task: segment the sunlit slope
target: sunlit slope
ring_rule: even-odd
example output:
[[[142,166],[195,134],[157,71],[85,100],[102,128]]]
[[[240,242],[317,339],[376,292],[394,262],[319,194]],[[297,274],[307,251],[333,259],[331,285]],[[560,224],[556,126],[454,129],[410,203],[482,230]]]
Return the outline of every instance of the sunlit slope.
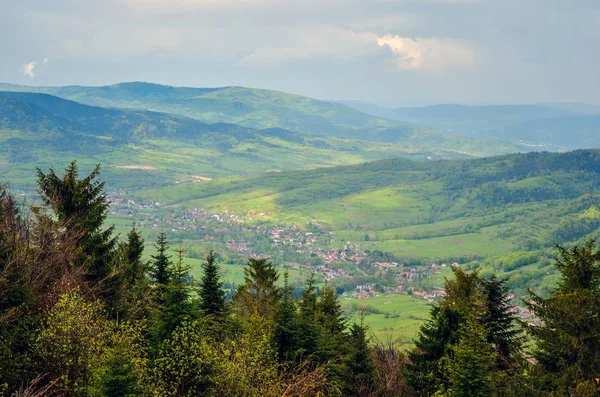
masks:
[[[245,217],[248,222],[294,223],[301,225],[309,222],[321,224],[336,232],[339,239],[355,242],[366,248],[385,250],[404,257],[448,258],[453,257],[481,257],[521,250],[533,250],[559,243],[574,241],[596,233],[595,218],[589,216],[585,227],[575,228],[570,223],[577,223],[584,214],[596,213],[591,208],[598,203],[600,195],[600,152],[595,149],[565,153],[534,153],[464,161],[417,162],[400,159],[379,161],[361,165],[299,172],[270,173],[257,177],[224,179],[200,185],[179,186],[141,193],[140,197],[191,207],[203,207],[218,211],[234,211]]]
[[[99,87],[70,86],[64,87],[36,87],[0,84],[0,90],[47,93],[89,105],[140,110],[148,110],[185,116],[209,123],[232,123],[257,129],[280,128],[308,135],[335,136],[370,141],[398,143],[414,148],[428,150],[434,149],[474,155],[490,155],[527,150],[517,145],[492,139],[470,139],[427,128],[421,128],[366,114],[344,105],[276,91],[241,87],[197,88],[175,87],[139,82]]]

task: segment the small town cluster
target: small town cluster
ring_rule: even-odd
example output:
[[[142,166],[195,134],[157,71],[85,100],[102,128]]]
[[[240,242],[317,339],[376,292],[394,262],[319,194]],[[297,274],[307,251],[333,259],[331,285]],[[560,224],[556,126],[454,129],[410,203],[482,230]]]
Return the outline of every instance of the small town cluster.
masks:
[[[370,252],[348,242],[336,241],[335,234],[316,224],[305,230],[295,225],[285,226],[276,226],[264,223],[247,223],[238,214],[227,211],[223,213],[209,211],[203,208],[186,209],[174,206],[166,206],[159,202],[138,201],[126,198],[124,192],[113,192],[110,197],[112,201],[111,214],[115,216],[134,220],[140,227],[158,231],[168,231],[177,237],[219,242],[230,252],[257,258],[268,257],[283,253],[288,260],[286,267],[319,277],[328,282],[337,279],[351,279],[357,275],[365,276],[376,273],[392,275],[398,283],[389,287],[371,282],[357,285],[351,290],[344,293],[346,298],[363,299],[371,298],[384,293],[408,294],[431,302],[444,295],[442,288],[425,285],[422,281],[441,276],[443,269],[461,265],[456,262],[409,268],[398,262],[371,260]],[[519,312],[520,317],[526,318],[532,315],[516,304],[514,310]],[[244,219],[258,219],[265,216],[260,213],[245,214]]]

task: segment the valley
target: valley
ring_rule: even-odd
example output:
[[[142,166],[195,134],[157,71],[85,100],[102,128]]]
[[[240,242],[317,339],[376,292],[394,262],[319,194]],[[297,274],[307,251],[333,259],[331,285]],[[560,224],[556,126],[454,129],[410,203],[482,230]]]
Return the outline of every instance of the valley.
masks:
[[[224,282],[231,291],[243,280],[243,269],[248,257],[269,257],[290,275],[290,280],[298,290],[313,273],[319,286],[332,285],[341,293],[350,316],[356,316],[362,306],[377,336],[395,329],[409,343],[449,272],[451,264],[509,278],[508,285],[517,298],[524,297],[528,287],[545,294],[554,287],[556,271],[551,264],[553,244],[570,244],[598,236],[600,191],[600,154],[595,150],[554,153],[503,154],[529,150],[536,147],[462,136],[416,126],[394,126],[393,118],[378,119],[341,105],[317,102],[273,92],[236,89],[187,89],[137,83],[97,88],[83,87],[43,88],[4,85],[0,96],[0,175],[12,191],[35,203],[35,167],[62,169],[66,159],[77,159],[83,171],[102,163],[102,173],[112,205],[109,221],[123,237],[134,224],[147,239],[146,259],[154,253],[152,246],[160,231],[167,234],[172,246],[185,248],[185,261],[192,267],[191,274],[198,278],[204,253],[214,249],[224,267]],[[286,106],[298,110],[289,119],[304,121],[292,125],[258,112],[261,106],[279,115]],[[519,109],[523,119],[533,120],[569,110],[534,109],[532,113]],[[307,120],[320,120],[318,129],[307,128]],[[358,133],[362,127],[377,131],[377,135]],[[235,102],[241,98],[254,103],[253,108]],[[422,307],[422,316],[410,314],[413,307]]]

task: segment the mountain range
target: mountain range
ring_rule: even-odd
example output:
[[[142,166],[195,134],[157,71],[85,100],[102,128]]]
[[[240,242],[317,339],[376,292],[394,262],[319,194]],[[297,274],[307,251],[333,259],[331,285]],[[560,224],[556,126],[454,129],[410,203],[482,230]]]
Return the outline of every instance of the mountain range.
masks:
[[[521,144],[525,144],[538,149],[557,150],[600,147],[600,106],[581,104],[502,105],[478,106],[452,105],[446,104],[422,107],[412,107],[389,109],[362,102],[343,102],[349,106],[369,114],[409,125],[415,125],[439,129],[456,134],[473,137],[495,139]]]
[[[125,166],[152,174],[147,178],[139,178],[135,172],[124,173],[119,170],[119,178],[110,179],[138,186],[141,182],[169,183],[195,175],[211,178],[228,175],[236,175],[276,170],[302,169],[358,163],[365,161],[401,156],[420,159],[459,158],[506,153],[520,150],[520,146],[496,141],[456,136],[439,130],[390,127],[380,133],[394,136],[394,142],[369,141],[331,135],[321,136],[299,133],[276,126],[260,129],[221,121],[212,123],[174,113],[164,113],[153,111],[92,106],[48,94],[10,91],[0,91],[0,175],[14,181],[32,174],[34,166],[54,165],[66,158],[79,158],[91,163],[104,163],[110,173],[118,172],[113,166]]]

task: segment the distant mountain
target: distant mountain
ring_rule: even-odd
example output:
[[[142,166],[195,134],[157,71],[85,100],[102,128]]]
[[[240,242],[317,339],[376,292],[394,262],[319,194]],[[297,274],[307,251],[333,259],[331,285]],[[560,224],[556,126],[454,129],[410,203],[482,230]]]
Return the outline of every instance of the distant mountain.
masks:
[[[600,115],[600,108],[593,105],[577,104],[512,105],[475,106],[453,105],[437,105],[433,106],[389,109],[362,103],[346,102],[349,106],[382,118],[392,119],[410,125],[426,126],[466,136],[495,139],[514,142],[525,142],[545,149],[568,149],[600,147],[600,120],[595,116]]]
[[[542,103],[541,106],[556,108],[570,111],[583,114],[594,115],[600,115],[600,105],[589,104],[581,103]]]
[[[180,115],[211,123],[221,122],[232,123],[259,129],[276,127],[311,135],[333,135],[363,139],[377,139],[378,130],[398,124],[369,115],[343,105],[276,91],[241,87],[199,88],[176,87],[139,82],[132,82],[100,87],[69,86],[65,87],[35,87],[0,84],[0,90],[45,93],[72,100],[85,104],[97,106],[156,111]]]
[[[350,139],[304,135],[281,128],[256,129],[229,123],[207,123],[187,117],[150,111],[124,110],[85,105],[48,94],[0,91],[0,178],[19,182],[19,177],[32,176],[32,167],[59,164],[74,158],[93,164],[100,162],[109,167],[125,166],[129,168],[119,168],[120,178],[110,178],[122,187],[128,184],[138,187],[154,184],[169,183],[195,175],[210,177],[256,173],[272,170],[291,170],[359,163],[364,161],[401,156],[419,159],[461,158],[517,151],[518,147],[509,144],[454,136],[440,131],[414,130],[408,133],[402,130],[382,130],[400,143],[369,142]],[[141,178],[131,169],[154,171]],[[109,173],[117,172],[112,168]]]

